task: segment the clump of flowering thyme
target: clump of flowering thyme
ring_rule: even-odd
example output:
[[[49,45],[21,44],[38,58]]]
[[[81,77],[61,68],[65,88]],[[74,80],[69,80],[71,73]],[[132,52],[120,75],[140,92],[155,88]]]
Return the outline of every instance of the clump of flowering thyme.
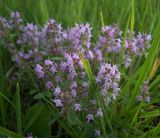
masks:
[[[102,28],[102,35],[99,36],[99,40],[97,46],[97,48],[100,48],[105,54],[105,52],[109,53],[113,52],[115,53],[119,53],[121,49],[121,43],[122,35],[122,31],[120,31],[118,27],[114,26],[105,26],[103,27]]]
[[[61,52],[61,49],[63,52],[63,47],[60,47],[64,44],[63,43],[67,38],[67,36],[61,25],[57,23],[54,19],[52,19],[43,27],[41,27],[35,24],[31,23],[29,23],[25,24],[22,19],[19,12],[15,11],[17,12],[12,12],[10,17],[8,20],[4,18],[0,17],[0,41],[5,48],[10,52],[13,60],[16,61],[19,66],[23,65],[23,62],[29,62],[30,64],[35,63],[40,61],[44,58],[49,55],[55,54],[56,55]]]
[[[129,31],[125,40],[124,50],[123,63],[127,69],[131,64],[133,62],[132,59],[133,56],[137,57],[146,56],[149,48],[150,47],[151,35],[144,34],[138,33],[136,36],[133,32],[133,37],[130,39]],[[116,26],[106,26],[102,27],[102,35],[99,36],[99,40],[96,47],[95,46],[95,50],[97,50],[101,51],[102,55],[113,53],[115,54],[115,57],[117,57],[121,50],[123,38],[122,35],[123,35],[123,31],[122,31]]]
[[[121,50],[123,39],[123,32],[116,26],[106,26],[102,27],[101,34],[98,41],[95,46],[91,46],[93,45],[91,41],[92,34],[91,31],[92,29],[89,24],[76,24],[75,26],[68,29],[63,29],[62,26],[53,19],[51,19],[42,27],[35,24],[29,23],[25,24],[22,19],[19,12],[11,12],[10,18],[8,20],[4,18],[0,17],[0,40],[3,46],[8,49],[12,56],[12,59],[20,65],[22,65],[24,61],[29,62],[35,64],[35,63],[44,59],[49,56],[55,55],[57,56],[63,53],[69,49],[74,52],[78,51],[83,53],[84,57],[92,60],[96,57],[101,63],[107,57],[108,59],[113,52],[115,56],[115,62],[118,57]],[[141,34],[140,32],[137,36],[134,32],[131,39],[129,31],[126,38],[125,37],[124,53],[122,62],[127,69],[133,61],[133,57],[137,57],[146,56],[148,49],[150,46],[151,36],[146,34]]]
[[[46,89],[50,90],[52,94],[52,98],[51,98],[53,102],[57,108],[60,108],[62,114],[64,114],[64,115],[71,109],[78,113],[79,115],[81,114],[85,115],[85,118],[84,118],[86,122],[91,123],[102,118],[104,113],[103,112],[101,105],[98,103],[96,95],[98,94],[100,95],[100,99],[104,101],[104,103],[108,104],[115,100],[120,90],[119,85],[120,77],[120,73],[116,65],[111,66],[113,65],[106,63],[102,63],[97,64],[98,68],[93,71],[99,70],[97,76],[95,76],[96,78],[95,84],[97,88],[97,90],[92,91],[90,88],[90,83],[88,80],[85,69],[84,68],[81,60],[78,54],[70,52],[71,53],[65,53],[61,55],[63,60],[55,62],[49,59],[45,60],[41,65],[37,64],[35,67],[35,71],[38,77],[43,81],[46,88]],[[100,131],[98,128],[96,132],[95,130],[95,135],[98,136],[100,135]],[[97,59],[95,59],[95,62],[97,62]]]
[[[120,54],[123,43],[124,45],[124,51],[122,63],[126,68],[131,67],[134,58],[145,57],[147,56],[147,52],[150,46],[151,37],[150,35],[138,33],[138,34],[133,33],[131,38],[129,31],[124,41],[122,30],[116,26],[103,26],[98,41],[93,44],[91,40],[92,36],[92,29],[89,24],[77,24],[73,27],[65,29],[58,23],[54,19],[50,19],[43,27],[32,23],[25,24],[18,12],[12,12],[10,17],[8,20],[4,18],[0,17],[0,42],[10,53],[14,61],[16,61],[19,66],[23,66],[24,61],[31,67],[35,66],[34,70],[41,83],[46,89],[52,93],[51,100],[64,116],[67,112],[67,111],[71,109],[83,116],[86,122],[91,123],[103,117],[104,113],[102,106],[99,103],[97,99],[97,95],[104,104],[110,104],[116,99],[120,91],[120,86],[119,86],[121,75],[116,62]],[[84,59],[89,61],[94,75],[95,90],[91,90],[91,83],[89,80],[81,58],[80,59],[79,52],[83,55]],[[141,87],[141,93],[137,98],[138,101],[144,100],[148,102],[150,101],[149,93],[148,82],[145,82]],[[95,136],[101,136],[100,128],[95,128]]]
[[[60,47],[64,45],[63,44],[66,40],[67,39],[67,35],[65,31],[61,26],[61,24],[57,23],[54,19],[50,19],[49,22],[47,22],[41,30],[40,34],[40,38],[43,51],[44,51],[46,55],[47,54],[52,53],[50,54],[55,54],[59,53],[62,47]]]

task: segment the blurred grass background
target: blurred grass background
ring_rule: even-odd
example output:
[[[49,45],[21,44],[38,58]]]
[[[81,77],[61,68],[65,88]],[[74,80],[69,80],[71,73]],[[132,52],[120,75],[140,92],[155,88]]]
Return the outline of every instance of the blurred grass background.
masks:
[[[123,29],[124,29],[131,11],[131,0],[24,0],[0,0],[0,15],[3,16],[9,16],[10,11],[19,11],[26,22],[32,22],[36,23],[43,24],[50,18],[55,18],[57,21],[62,23],[62,25],[66,27],[71,26],[76,23],[82,23],[89,22],[95,30],[99,28],[102,24],[102,18],[100,17],[103,17],[104,23],[107,24],[117,24]],[[134,27],[136,31],[147,32],[153,32],[154,29],[160,21],[160,0],[135,0],[135,25]]]

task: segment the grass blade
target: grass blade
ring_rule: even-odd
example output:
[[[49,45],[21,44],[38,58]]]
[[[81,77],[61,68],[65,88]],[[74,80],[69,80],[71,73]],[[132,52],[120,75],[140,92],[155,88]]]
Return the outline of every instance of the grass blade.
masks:
[[[17,132],[21,134],[22,133],[21,120],[21,105],[20,96],[19,85],[17,82],[16,92],[15,96],[16,100],[16,113],[17,127]]]
[[[0,91],[0,96],[1,96],[9,103],[15,108],[16,108],[16,105],[12,102],[1,92]]]

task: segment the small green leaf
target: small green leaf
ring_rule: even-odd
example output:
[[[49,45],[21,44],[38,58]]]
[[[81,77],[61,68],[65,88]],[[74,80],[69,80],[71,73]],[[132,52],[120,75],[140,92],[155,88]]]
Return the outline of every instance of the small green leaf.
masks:
[[[33,98],[36,99],[41,99],[45,97],[51,98],[51,93],[49,92],[42,92],[44,93],[39,93],[34,96]]]
[[[41,103],[36,103],[38,104],[34,104],[32,107],[31,106],[27,112],[26,116],[25,117],[24,129],[25,127],[24,132],[25,134],[27,131],[37,118],[40,114],[44,107]]]
[[[71,109],[69,109],[67,113],[68,120],[72,125],[79,124],[81,123],[75,112]]]
[[[3,136],[7,136],[13,138],[24,138],[24,137],[9,130],[0,126],[0,137]]]
[[[25,128],[28,133],[32,132],[33,135],[38,137],[39,138],[51,138],[51,125],[49,123],[51,119],[51,115],[46,106],[45,107],[43,103],[39,103],[36,105],[31,109],[26,117],[26,123],[23,125],[27,128]],[[28,120],[28,124],[27,122]]]

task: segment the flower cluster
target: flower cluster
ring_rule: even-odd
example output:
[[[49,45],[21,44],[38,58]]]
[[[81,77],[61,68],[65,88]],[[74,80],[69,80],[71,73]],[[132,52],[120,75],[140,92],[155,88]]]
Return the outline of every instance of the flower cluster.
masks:
[[[96,78],[95,84],[98,89],[94,91],[91,91],[90,86],[85,70],[78,54],[70,52],[71,53],[65,53],[61,56],[63,60],[59,61],[53,61],[49,59],[45,60],[41,65],[37,64],[35,67],[35,71],[38,77],[43,81],[46,88],[52,92],[52,100],[54,103],[56,107],[61,109],[62,114],[64,114],[71,108],[76,112],[82,113],[85,114],[85,119],[87,123],[92,122],[96,120],[98,120],[103,117],[103,111],[101,107],[102,106],[98,104],[96,97],[97,94],[101,95],[101,99],[107,104],[116,99],[120,90],[119,85],[120,77],[120,73],[116,65],[111,65],[107,63],[100,63],[98,64],[99,68],[98,74]],[[100,130],[98,129],[95,131],[95,135],[98,136],[100,135]]]
[[[150,46],[151,36],[152,35],[143,34],[139,33],[136,35],[135,36],[133,32],[133,36],[131,40],[130,35],[130,33],[129,30],[127,36],[125,40],[124,51],[123,63],[126,67],[127,68],[131,65],[132,61],[132,56],[139,56],[139,57],[144,55],[145,57],[147,54],[147,52]],[[115,55],[120,53],[122,45],[123,37],[122,38],[123,31],[122,31],[116,26],[106,26],[102,27],[102,34],[99,38],[98,45],[97,43],[96,49],[101,50],[105,55],[105,52],[110,53],[114,53]]]
[[[85,49],[89,49],[91,45],[90,40],[92,36],[91,33],[91,28],[89,24],[79,24],[81,25],[76,24],[76,26],[70,29],[68,33],[68,40],[70,40],[72,42],[73,48],[77,50],[81,50],[82,53]]]
[[[53,55],[53,53],[56,54],[58,53],[56,52],[60,52],[60,46],[64,44],[62,43],[67,39],[67,35],[65,31],[63,31],[63,27],[62,29],[61,24],[58,24],[54,19],[50,19],[49,22],[46,23],[42,29],[41,33],[40,31],[40,36],[41,44],[43,47],[43,51],[47,52],[45,54],[51,53],[51,51]]]
[[[22,25],[23,21],[19,12],[17,11],[13,12],[11,12],[10,18],[9,22],[10,28],[14,29],[18,29],[18,30],[22,28]]]
[[[133,37],[131,41],[128,37],[125,41],[125,52],[124,59],[126,59],[125,63],[126,67],[129,67],[131,65],[132,61],[131,57],[134,56],[140,57],[144,55],[146,57],[148,53],[147,52],[150,47],[151,35],[143,34],[139,33],[139,34]]]
[[[124,52],[122,64],[127,68],[130,66],[133,61],[133,57],[142,57],[147,55],[147,51],[150,46],[151,36],[146,34],[133,34],[131,39],[129,32],[124,40],[122,31],[116,26],[106,26],[102,27],[101,34],[95,45],[91,42],[92,35],[91,31],[92,29],[89,24],[77,24],[73,27],[68,29],[63,29],[62,26],[53,19],[51,19],[42,27],[32,23],[24,24],[23,20],[18,12],[12,12],[9,20],[0,17],[0,43],[12,54],[12,59],[18,63],[18,65],[22,65],[25,61],[31,66],[35,66],[34,71],[35,71],[40,82],[43,83],[48,91],[52,92],[52,96],[51,99],[57,108],[61,110],[62,114],[65,114],[71,108],[76,112],[84,114],[86,123],[93,122],[103,117],[103,111],[97,100],[97,94],[105,104],[109,104],[115,100],[119,94],[120,90],[119,81],[120,83],[120,73],[117,66],[114,61],[110,65],[107,60],[113,57],[117,59],[121,50],[123,41],[124,43]],[[79,54],[80,52],[86,61],[87,59],[91,65],[95,79],[95,84],[96,90],[92,91],[90,82],[87,77],[85,69]],[[137,98],[138,101],[144,100],[148,102],[150,101],[149,92],[147,82],[145,82],[141,88],[141,94]],[[96,128],[95,133],[96,136],[100,136],[100,132],[99,128]],[[51,57],[55,56],[58,60]]]
[[[62,26],[53,19],[50,19],[43,27],[30,23],[24,24],[23,20],[18,11],[12,12],[10,17],[8,20],[4,18],[0,17],[0,40],[3,46],[8,49],[12,56],[12,59],[16,61],[20,65],[24,63],[21,61],[26,61],[34,64],[44,59],[50,55],[57,55],[62,54],[69,49],[75,52],[77,51],[82,52],[85,58],[93,60],[95,58],[102,62],[108,52],[107,57],[110,57],[110,53],[114,53],[116,58],[117,58],[121,50],[123,39],[122,34],[123,36],[123,32],[116,26],[106,26],[102,27],[101,34],[98,41],[94,47],[92,47],[91,39],[92,35],[91,31],[92,29],[89,24],[77,24],[73,27],[68,29],[63,29]],[[147,51],[150,46],[151,36],[146,34],[142,34],[140,33],[135,36],[134,32],[131,39],[128,31],[127,36],[124,41],[125,41],[124,49],[123,64],[128,68],[133,61],[132,57],[138,57],[147,55]]]
[[[103,51],[109,53],[113,52],[115,53],[119,53],[121,49],[121,39],[122,31],[120,31],[118,27],[114,26],[106,26],[102,27],[102,34],[103,35],[99,36],[99,40],[97,46],[97,48],[99,48]]]
[[[24,61],[31,63],[36,63],[49,55],[56,54],[58,54],[63,47],[59,47],[62,46],[64,41],[68,38],[67,37],[66,31],[64,31],[60,24],[59,24],[53,19],[52,19],[43,27],[39,27],[38,25],[31,23],[24,24],[23,20],[20,15],[19,12],[15,11],[17,12],[12,12],[9,20],[8,20],[4,18],[0,17],[0,41],[4,47],[8,49],[12,56],[12,59],[17,62],[17,64],[21,66],[22,65]]]
[[[98,74],[96,78],[96,82],[102,86],[102,94],[104,98],[105,96],[105,100],[107,104],[108,103],[112,100],[116,100],[116,98],[118,95],[119,90],[120,92],[119,83],[116,83],[120,81],[120,73],[116,65],[111,66],[110,64],[106,63],[102,63],[99,70]]]

